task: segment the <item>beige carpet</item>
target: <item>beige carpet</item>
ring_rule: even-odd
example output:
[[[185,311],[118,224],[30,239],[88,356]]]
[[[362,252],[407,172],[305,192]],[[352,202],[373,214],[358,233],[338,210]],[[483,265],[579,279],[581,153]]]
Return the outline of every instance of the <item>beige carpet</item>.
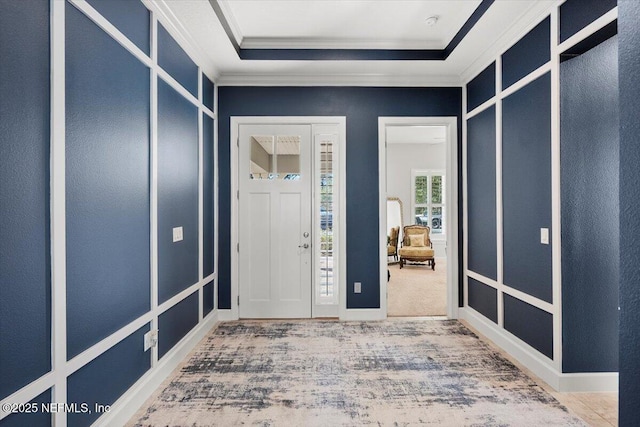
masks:
[[[247,321],[222,323],[206,337],[129,422],[128,426],[186,426],[193,427],[216,426],[330,427],[373,426],[523,426],[587,426],[510,362],[487,346],[459,322],[430,320],[412,321],[398,319],[378,322],[296,321]]]
[[[435,316],[446,315],[446,278],[446,260],[436,260],[436,270],[432,271],[430,266],[424,265],[405,265],[401,270],[398,264],[388,265],[391,276],[387,286],[388,316]]]

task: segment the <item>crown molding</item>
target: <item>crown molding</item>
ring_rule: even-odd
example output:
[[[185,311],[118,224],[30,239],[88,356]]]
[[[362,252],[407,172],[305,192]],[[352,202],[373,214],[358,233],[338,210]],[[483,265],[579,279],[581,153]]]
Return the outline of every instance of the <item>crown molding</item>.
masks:
[[[267,73],[256,74],[222,74],[217,81],[218,86],[340,86],[363,87],[460,87],[463,83],[457,76],[439,75],[407,75],[363,74],[274,74]]]
[[[216,83],[220,75],[219,69],[215,66],[213,61],[198,45],[189,32],[175,15],[167,4],[165,0],[141,0],[144,5],[156,15],[159,21],[174,38],[208,78]]]
[[[401,40],[389,40],[379,39],[375,40],[360,38],[334,38],[312,37],[289,38],[281,37],[244,37],[240,46],[243,49],[417,49],[427,49],[440,50],[445,48],[447,42],[442,40],[417,40],[413,39]]]
[[[229,0],[216,0],[230,28],[235,39],[239,46],[243,47],[243,43],[245,42],[245,38],[243,35],[239,25],[233,13],[229,4]]]
[[[511,24],[498,38],[496,42],[492,44],[475,59],[460,75],[460,80],[463,84],[467,84],[471,80],[507,50],[550,14],[553,9],[563,3],[566,0],[556,0],[554,1],[545,1],[532,4],[522,17]]]

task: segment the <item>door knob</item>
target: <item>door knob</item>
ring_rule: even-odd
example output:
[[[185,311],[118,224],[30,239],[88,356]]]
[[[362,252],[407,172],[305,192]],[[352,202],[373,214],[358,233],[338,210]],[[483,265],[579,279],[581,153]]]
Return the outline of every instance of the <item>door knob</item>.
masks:
[[[308,236],[309,238],[309,233],[308,232],[304,232],[303,235],[303,237],[307,238]]]
[[[307,243],[305,243],[302,245],[297,246],[300,248],[304,248],[305,249],[309,248],[309,244]]]

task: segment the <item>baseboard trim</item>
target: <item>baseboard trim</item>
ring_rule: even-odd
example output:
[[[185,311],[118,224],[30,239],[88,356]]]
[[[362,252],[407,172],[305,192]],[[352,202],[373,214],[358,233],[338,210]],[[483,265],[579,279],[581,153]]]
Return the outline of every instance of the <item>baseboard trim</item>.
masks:
[[[619,386],[619,374],[616,372],[603,372],[601,373],[563,373],[560,377],[560,391],[565,392],[618,392]]]
[[[492,322],[470,307],[459,308],[460,319],[465,320],[480,333],[500,347],[512,356],[520,363],[549,385],[555,390],[561,392],[614,392],[618,390],[618,373],[614,372],[596,373],[561,373],[553,366],[553,362],[512,334]]]
[[[340,318],[341,321],[369,321],[382,320],[386,319],[386,313],[381,309],[348,309],[343,311],[343,314]]]
[[[218,319],[221,321],[234,321],[239,319],[232,309],[218,309]]]
[[[520,363],[548,384],[555,390],[560,391],[560,385],[559,374],[556,369],[552,366],[553,362],[525,343],[507,331],[501,328],[468,306],[459,309],[460,318],[466,320],[470,325],[487,338],[503,349],[512,356]]]
[[[185,358],[189,353],[207,334],[218,322],[218,313],[215,310],[190,332],[169,352],[131,387],[111,406],[110,410],[93,423],[92,427],[103,427],[126,424],[136,412],[157,389],[162,383]]]

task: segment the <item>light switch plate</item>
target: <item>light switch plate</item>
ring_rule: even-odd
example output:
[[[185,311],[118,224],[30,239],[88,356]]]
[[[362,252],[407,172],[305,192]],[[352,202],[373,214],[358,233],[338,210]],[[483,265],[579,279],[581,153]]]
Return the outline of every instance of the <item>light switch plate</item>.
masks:
[[[361,282],[354,282],[354,293],[361,293]]]
[[[540,231],[540,240],[541,244],[549,244],[549,229],[547,228],[541,228]]]
[[[146,351],[150,349],[151,348],[156,346],[158,341],[158,331],[157,329],[147,332],[144,336],[144,351]]]
[[[173,242],[178,242],[183,240],[183,227],[177,227],[173,228]]]

